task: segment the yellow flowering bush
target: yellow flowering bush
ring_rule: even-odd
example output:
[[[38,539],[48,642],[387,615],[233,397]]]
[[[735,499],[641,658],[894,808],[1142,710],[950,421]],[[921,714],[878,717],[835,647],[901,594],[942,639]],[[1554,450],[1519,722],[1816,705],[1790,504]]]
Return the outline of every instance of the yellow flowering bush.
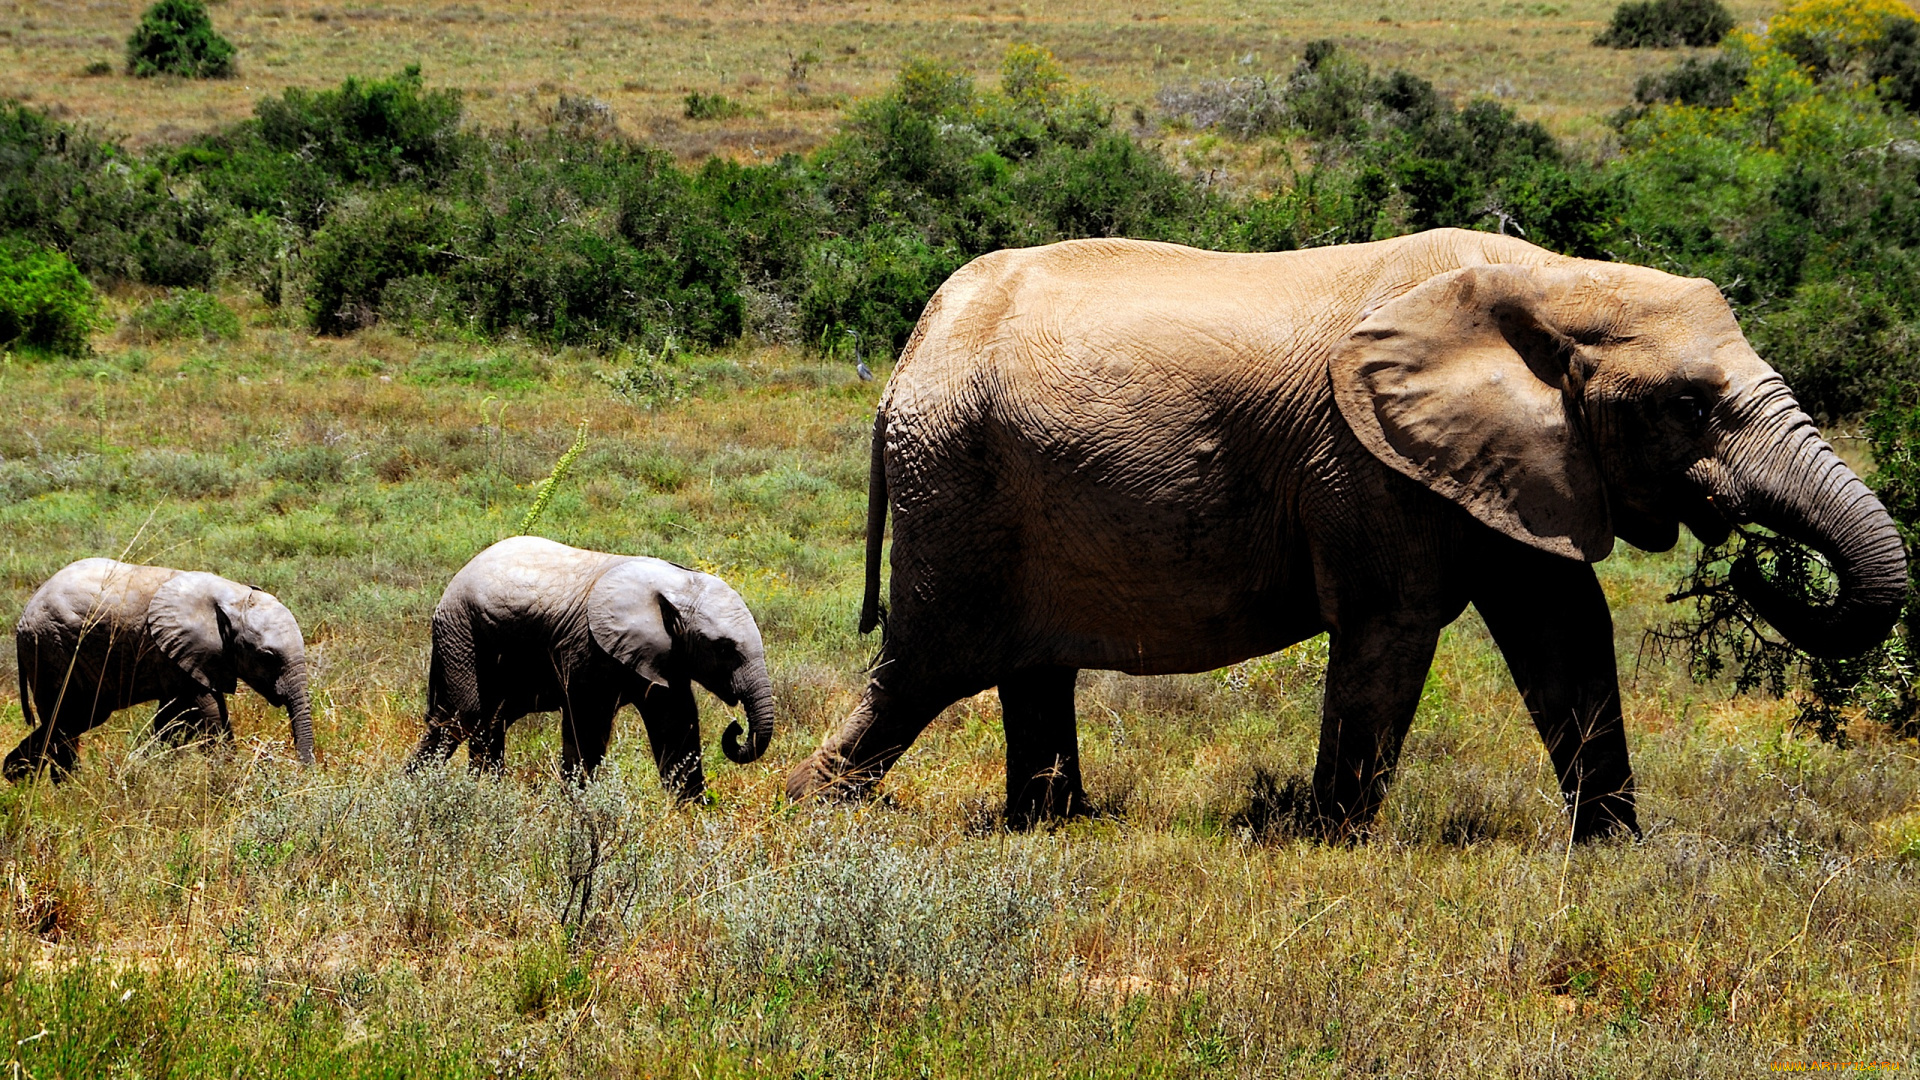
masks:
[[[1842,71],[1857,66],[1867,57],[1873,46],[1885,37],[1892,23],[1920,21],[1913,8],[1897,0],[1800,0],[1769,21],[1764,37],[1755,40],[1761,50],[1779,50],[1820,74]]]

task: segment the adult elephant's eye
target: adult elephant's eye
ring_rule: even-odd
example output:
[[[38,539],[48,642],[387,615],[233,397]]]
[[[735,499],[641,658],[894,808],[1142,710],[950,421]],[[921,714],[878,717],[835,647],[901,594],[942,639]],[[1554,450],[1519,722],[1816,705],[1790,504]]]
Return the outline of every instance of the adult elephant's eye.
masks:
[[[1676,396],[1672,401],[1672,409],[1675,417],[1690,430],[1697,430],[1703,426],[1707,416],[1707,408],[1703,398],[1691,393]]]

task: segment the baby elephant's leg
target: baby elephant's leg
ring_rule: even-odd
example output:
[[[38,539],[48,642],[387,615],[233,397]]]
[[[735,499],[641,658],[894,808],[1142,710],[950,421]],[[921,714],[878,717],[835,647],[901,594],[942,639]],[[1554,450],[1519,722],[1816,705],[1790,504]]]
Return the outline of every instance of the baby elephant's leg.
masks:
[[[77,742],[79,734],[103,722],[114,711],[103,704],[96,708],[70,704],[59,716],[44,720],[6,756],[0,772],[8,782],[15,782],[27,778],[45,766],[54,781],[64,780],[77,764]]]

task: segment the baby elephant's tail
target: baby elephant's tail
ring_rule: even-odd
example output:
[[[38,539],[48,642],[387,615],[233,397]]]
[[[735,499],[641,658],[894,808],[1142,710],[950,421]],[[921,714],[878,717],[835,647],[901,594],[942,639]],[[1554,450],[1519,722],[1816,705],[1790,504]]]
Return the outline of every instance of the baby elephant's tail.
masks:
[[[863,635],[869,633],[884,622],[885,612],[880,600],[881,562],[888,502],[885,462],[887,417],[883,407],[876,412],[871,448],[868,515],[866,537],[866,576],[865,591],[858,630]]]
[[[29,730],[36,728],[34,711],[30,701],[30,687],[33,677],[30,673],[38,670],[29,667],[29,649],[27,636],[16,633],[17,679],[22,718]]]

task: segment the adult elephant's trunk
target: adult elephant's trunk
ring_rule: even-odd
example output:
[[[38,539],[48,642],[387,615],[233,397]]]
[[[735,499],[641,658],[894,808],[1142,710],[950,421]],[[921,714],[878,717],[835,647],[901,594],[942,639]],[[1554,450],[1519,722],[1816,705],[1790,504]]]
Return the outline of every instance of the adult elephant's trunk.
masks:
[[[743,729],[738,721],[731,722],[723,736],[722,748],[729,761],[741,764],[753,762],[763,755],[771,740],[774,727],[774,706],[771,681],[763,657],[757,657],[742,665],[735,673],[731,687],[733,694],[741,701],[748,720],[746,744],[742,746],[739,739]]]
[[[1768,581],[1749,557],[1734,566],[1733,585],[1760,615],[1796,647],[1819,658],[1855,656],[1883,640],[1900,612],[1907,586],[1906,552],[1894,522],[1877,498],[1835,454],[1777,376],[1755,388],[1742,411],[1748,415],[1723,458],[1727,470],[1714,499],[1732,520],[1757,523],[1823,554],[1838,579],[1838,592],[1829,603],[1811,603]]]
[[[302,764],[313,765],[314,757],[311,710],[306,668],[303,662],[291,664],[276,683],[275,692],[287,709],[292,739]]]

